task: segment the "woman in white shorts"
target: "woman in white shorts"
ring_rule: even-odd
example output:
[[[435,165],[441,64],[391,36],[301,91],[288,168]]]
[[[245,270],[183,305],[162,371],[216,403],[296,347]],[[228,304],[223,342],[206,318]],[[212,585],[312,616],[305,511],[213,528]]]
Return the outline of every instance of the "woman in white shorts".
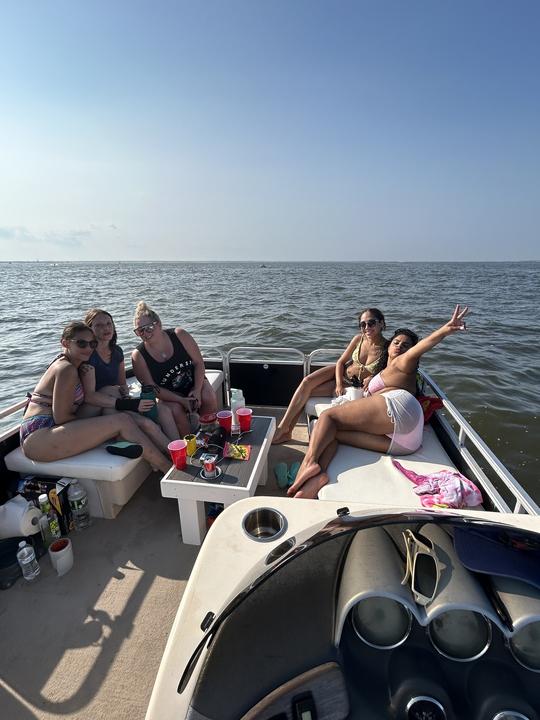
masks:
[[[458,304],[450,320],[426,338],[419,341],[417,334],[405,327],[396,331],[389,342],[387,367],[371,379],[362,399],[331,408],[322,413],[311,436],[309,446],[295,481],[286,494],[292,497],[316,498],[318,492],[328,481],[326,469],[337,449],[338,442],[383,453],[402,455],[414,453],[421,446],[423,431],[423,411],[416,397],[416,375],[420,357],[453,332],[467,330],[463,318],[468,314],[468,308],[461,309]]]

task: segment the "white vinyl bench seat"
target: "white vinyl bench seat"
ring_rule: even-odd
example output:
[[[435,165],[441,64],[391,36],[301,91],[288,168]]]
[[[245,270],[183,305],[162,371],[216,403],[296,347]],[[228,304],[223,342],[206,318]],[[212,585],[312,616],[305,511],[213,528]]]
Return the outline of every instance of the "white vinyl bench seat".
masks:
[[[129,500],[151,472],[151,466],[142,458],[130,459],[112,455],[105,450],[106,443],[101,446],[68,458],[52,462],[37,462],[27,458],[19,447],[5,456],[5,463],[8,470],[28,475],[69,478],[77,478],[85,488],[88,494],[90,514],[94,517],[114,518]],[[218,405],[222,405],[223,372],[219,370],[207,370],[206,376],[216,393]]]
[[[328,468],[329,483],[318,492],[319,499],[343,502],[357,502],[379,507],[422,507],[420,497],[414,491],[414,484],[392,464],[392,457],[371,451],[344,445],[340,445]],[[443,469],[456,470],[455,466],[443,448],[432,427],[428,423],[424,428],[422,446],[413,454],[395,457],[403,467],[420,475],[426,475]],[[312,396],[307,402],[305,410],[307,417],[318,417],[327,409],[331,407],[332,397]]]
[[[337,451],[328,468],[329,483],[320,490],[318,495],[320,499],[344,502],[355,502],[364,503],[378,507],[421,507],[421,499],[414,491],[414,484],[393,465],[391,456],[340,444]],[[457,470],[441,445],[432,427],[425,424],[422,445],[414,454],[395,457],[403,467],[421,475],[433,473],[443,469]]]

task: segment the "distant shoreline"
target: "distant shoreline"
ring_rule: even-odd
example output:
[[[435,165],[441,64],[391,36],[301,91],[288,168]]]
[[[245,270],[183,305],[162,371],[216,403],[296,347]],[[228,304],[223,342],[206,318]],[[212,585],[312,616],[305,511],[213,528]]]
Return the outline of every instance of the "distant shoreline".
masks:
[[[519,260],[383,260],[266,260],[221,260],[217,259],[213,260],[113,260],[0,260],[0,265],[19,264],[41,264],[45,265],[74,264],[123,264],[127,265],[142,264],[222,264],[232,265],[236,264],[251,265],[304,265],[309,264],[318,265],[323,264],[350,265],[385,264],[387,265],[402,264],[427,265],[431,264],[452,265],[469,265],[474,264],[491,265],[510,264],[514,265],[523,264],[538,264],[540,260],[527,259]]]

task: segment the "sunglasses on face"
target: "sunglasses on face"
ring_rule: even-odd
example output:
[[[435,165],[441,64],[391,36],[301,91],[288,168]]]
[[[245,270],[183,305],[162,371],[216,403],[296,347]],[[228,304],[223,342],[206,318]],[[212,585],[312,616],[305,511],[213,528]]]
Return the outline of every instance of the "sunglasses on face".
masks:
[[[78,339],[73,341],[79,348],[84,349],[88,347],[88,346],[92,349],[93,349],[97,348],[98,342],[95,340],[90,341],[82,339]]]
[[[370,327],[370,328],[374,326],[379,322],[376,318],[371,318],[366,321],[360,321],[359,325],[362,330],[366,329],[366,327]]]
[[[432,542],[426,537],[407,529],[402,534],[405,542],[406,552],[406,572],[401,584],[405,585],[409,580],[414,599],[417,604],[425,606],[434,599],[437,589],[441,574],[441,564],[436,555]]]
[[[150,324],[144,325],[134,329],[134,333],[138,336],[142,336],[144,334],[148,332],[152,332],[155,328],[156,327],[156,323],[148,323]]]

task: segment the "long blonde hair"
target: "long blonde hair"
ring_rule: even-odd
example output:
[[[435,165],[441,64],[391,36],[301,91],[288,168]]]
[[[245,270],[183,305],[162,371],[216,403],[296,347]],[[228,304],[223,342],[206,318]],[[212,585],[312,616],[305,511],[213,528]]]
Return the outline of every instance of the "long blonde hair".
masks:
[[[137,321],[141,317],[145,316],[149,317],[152,322],[160,322],[160,319],[157,313],[148,306],[145,301],[140,301],[136,307],[133,321],[135,326]]]

